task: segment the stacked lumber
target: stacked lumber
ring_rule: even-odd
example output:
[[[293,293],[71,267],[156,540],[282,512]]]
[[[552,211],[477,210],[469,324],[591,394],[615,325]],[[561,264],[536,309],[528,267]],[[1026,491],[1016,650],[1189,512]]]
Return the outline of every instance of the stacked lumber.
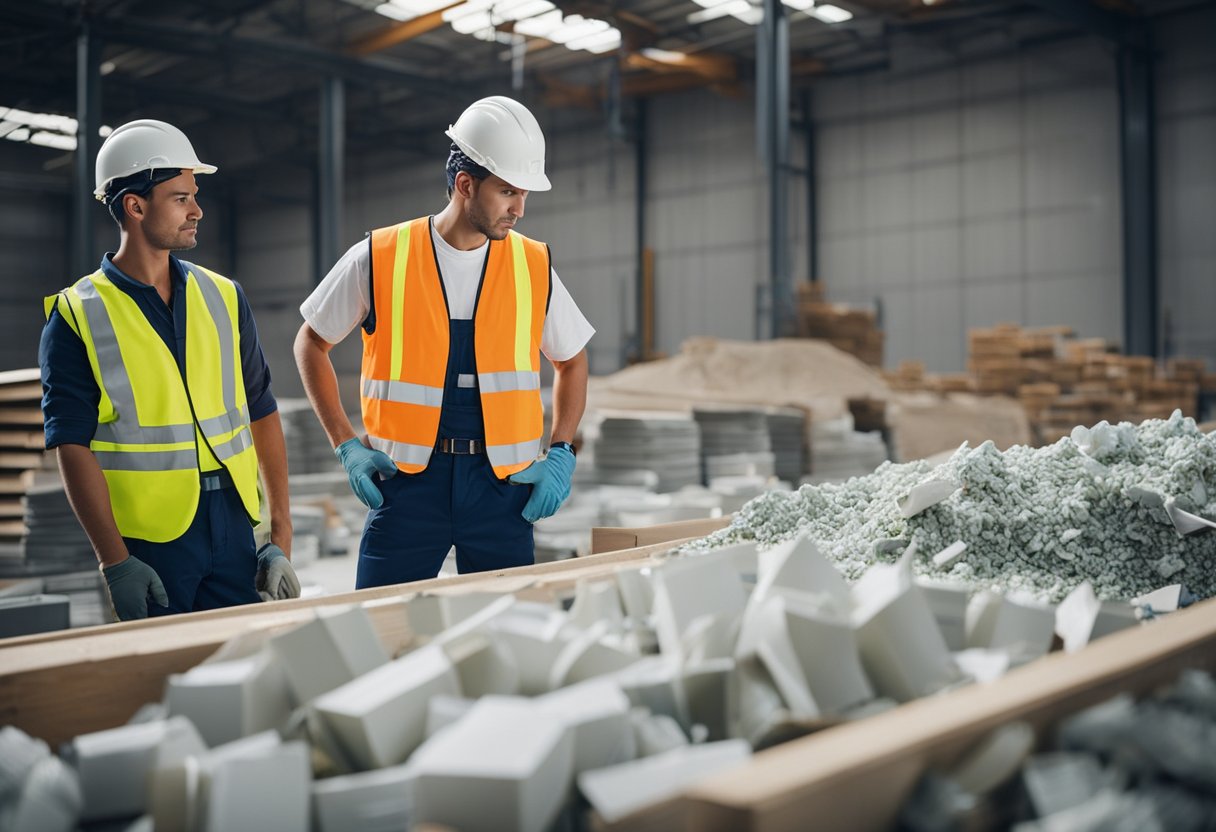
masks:
[[[1092,425],[1104,420],[1111,422],[1166,418],[1175,410],[1196,417],[1199,392],[1216,392],[1216,374],[1208,373],[1202,359],[1173,358],[1160,367],[1152,357],[1122,355],[1116,346],[1101,338],[1077,338],[1069,327],[1025,328],[1008,323],[989,328],[974,328],[969,331],[966,374],[934,375],[925,372],[922,361],[903,361],[895,371],[884,374],[893,388],[901,390],[926,390],[939,393],[968,391],[987,396],[1005,395],[1019,400],[1040,443],[1048,444],[1069,433],[1077,425]]]
[[[42,394],[39,370],[35,368],[0,372],[0,544],[19,544],[24,531],[22,497],[32,483],[33,471],[44,467],[42,416],[39,402]],[[0,555],[0,563],[6,558]],[[13,555],[11,550],[4,555]]]
[[[883,364],[884,335],[878,326],[875,311],[826,302],[821,282],[815,281],[802,283],[798,286],[796,334],[800,337],[824,340],[845,352],[850,353],[869,365],[879,367]]]

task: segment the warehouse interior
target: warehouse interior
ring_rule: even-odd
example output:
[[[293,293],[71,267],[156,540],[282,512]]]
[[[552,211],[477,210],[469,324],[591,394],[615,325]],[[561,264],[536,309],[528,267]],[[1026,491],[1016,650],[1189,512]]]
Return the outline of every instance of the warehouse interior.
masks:
[[[1216,815],[1216,782],[1205,760],[1216,730],[1216,329],[1216,0],[185,0],[0,0],[0,270],[8,275],[0,340],[0,726],[0,757],[21,761],[0,793],[0,829],[285,829],[1207,829]],[[368,543],[388,509],[371,503],[301,357],[302,304],[374,230],[445,211],[458,121],[488,96],[507,96],[536,117],[550,189],[529,192],[518,232],[548,245],[553,270],[595,333],[584,344],[589,390],[579,398],[578,356],[536,354],[539,451],[509,472],[493,459],[486,381],[477,375],[485,433],[469,441],[499,490],[561,476],[564,493],[527,525],[528,557],[469,566],[458,530],[487,527],[508,548],[489,507],[458,520],[438,575],[368,582]],[[45,299],[73,285],[119,247],[119,229],[93,192],[103,188],[99,151],[119,126],[150,118],[176,126],[216,173],[199,176],[197,247],[182,256],[240,284],[270,373],[285,470],[259,468],[258,587],[265,602],[129,621],[67,455],[51,436]],[[375,443],[389,424],[366,390],[385,322],[326,351],[358,451],[389,460],[370,489],[431,513],[405,484],[423,476]],[[181,356],[187,416],[234,493],[242,486],[208,436]],[[113,471],[102,461],[110,534],[136,559]],[[262,584],[280,544],[294,589],[277,597]],[[208,469],[192,439],[193,498],[208,506]],[[261,405],[242,396],[246,432],[261,446]],[[453,457],[445,409],[429,464]],[[91,371],[109,387],[89,321]],[[395,530],[407,552],[424,523]],[[477,299],[498,273],[483,265]],[[87,451],[112,453],[100,431]],[[274,793],[273,821],[257,807]]]

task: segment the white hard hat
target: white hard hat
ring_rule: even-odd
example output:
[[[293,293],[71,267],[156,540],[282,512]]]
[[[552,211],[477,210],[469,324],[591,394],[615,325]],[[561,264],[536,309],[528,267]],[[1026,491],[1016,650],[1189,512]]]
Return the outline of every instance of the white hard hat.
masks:
[[[476,101],[466,109],[446,133],[469,158],[515,187],[529,191],[546,191],[552,188],[544,171],[545,155],[545,139],[536,118],[524,105],[510,98],[493,96]]]
[[[165,122],[151,119],[141,119],[120,126],[110,134],[100,148],[97,158],[94,196],[99,200],[104,200],[107,185],[113,180],[156,168],[183,169],[208,174],[216,172],[217,167],[200,161],[189,140],[181,130]]]

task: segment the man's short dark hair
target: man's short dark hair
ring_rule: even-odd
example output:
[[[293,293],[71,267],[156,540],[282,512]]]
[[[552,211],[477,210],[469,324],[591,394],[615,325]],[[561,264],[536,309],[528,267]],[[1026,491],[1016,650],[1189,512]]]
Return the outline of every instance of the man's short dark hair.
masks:
[[[447,195],[450,200],[454,189],[455,180],[458,173],[465,172],[479,181],[487,178],[490,174],[489,170],[473,161],[456,144],[452,142],[446,167],[447,183]]]
[[[125,216],[123,201],[127,194],[134,194],[145,198],[156,185],[179,176],[183,170],[172,168],[155,168],[112,180],[106,186],[104,202],[110,214],[121,230],[124,226]]]

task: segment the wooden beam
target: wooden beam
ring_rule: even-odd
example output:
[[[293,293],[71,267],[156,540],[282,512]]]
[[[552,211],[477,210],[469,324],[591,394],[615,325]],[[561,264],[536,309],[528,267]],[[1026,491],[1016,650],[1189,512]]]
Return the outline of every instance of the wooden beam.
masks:
[[[365,56],[413,39],[443,26],[445,22],[443,18],[444,12],[463,4],[466,0],[457,0],[435,11],[404,21],[392,25],[378,32],[354,42],[349,49],[352,54]]]
[[[732,56],[715,53],[689,53],[647,49],[627,54],[624,59],[624,65],[628,68],[649,70],[662,73],[682,73],[689,72],[716,82],[732,82],[738,80],[738,68],[736,60]]]

